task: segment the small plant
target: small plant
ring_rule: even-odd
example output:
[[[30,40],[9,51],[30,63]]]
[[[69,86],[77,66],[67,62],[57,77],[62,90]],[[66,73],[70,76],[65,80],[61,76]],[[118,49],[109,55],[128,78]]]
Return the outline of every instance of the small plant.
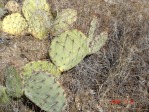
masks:
[[[78,64],[79,63],[80,63],[83,58],[87,55],[88,55],[92,54],[98,51],[105,43],[108,38],[108,34],[106,31],[101,33],[101,34],[94,38],[93,39],[93,34],[96,27],[97,18],[96,17],[92,19],[90,31],[89,34],[89,36],[87,37],[80,31],[76,29],[68,30],[54,38],[51,43],[49,51],[49,54],[52,61],[60,70],[61,71],[66,71],[72,68]]]
[[[21,13],[18,13],[20,12],[15,10],[17,10],[16,7],[18,8],[19,7],[18,5],[16,6],[17,3],[13,4],[15,2],[13,1],[9,1],[6,5],[7,9],[11,11],[12,12],[17,12],[17,13],[9,15],[4,18],[3,23],[2,30],[7,33],[14,35],[20,35],[25,29],[25,33],[29,33],[33,35],[34,37],[39,39],[40,40],[45,39],[48,35],[50,31],[51,35],[56,36],[61,33],[65,31],[70,29],[73,23],[74,22],[75,22],[77,17],[77,13],[75,10],[71,9],[67,8],[69,9],[62,10],[62,12],[58,13],[56,18],[54,20],[50,11],[50,7],[46,0],[26,0],[23,2],[22,11],[25,18],[22,17]],[[12,6],[15,5],[15,7]],[[28,23],[28,27],[27,25]]]
[[[49,55],[51,59],[52,63],[45,61],[34,61],[27,64],[21,68],[21,72],[19,74],[13,66],[8,67],[4,72],[6,81],[5,86],[1,86],[0,91],[0,97],[1,95],[0,103],[6,104],[11,101],[11,98],[15,97],[20,98],[23,94],[42,109],[48,112],[59,112],[65,109],[67,104],[67,100],[65,91],[61,85],[57,80],[63,71],[67,71],[77,65],[87,55],[93,54],[99,50],[105,43],[108,38],[108,34],[106,30],[99,35],[94,38],[94,34],[96,27],[97,19],[96,15],[92,20],[91,25],[88,36],[83,33],[77,29],[73,29],[71,28],[73,24],[77,18],[77,11],[72,9],[65,9],[61,11],[61,12],[57,14],[56,18],[53,18],[51,13],[49,4],[47,4],[46,0],[25,0],[23,3],[22,10],[24,17],[19,13],[13,13],[5,17],[2,22],[2,27],[3,31],[13,35],[19,35],[23,32],[27,32],[31,34],[36,38],[40,40],[46,38],[49,32],[55,37],[50,44]]]
[[[59,112],[66,108],[67,102],[66,94],[63,88],[60,84],[55,78],[54,76],[47,72],[41,70],[37,71],[28,72],[28,77],[27,77],[24,75],[23,74],[21,78],[20,76],[17,72],[16,68],[12,66],[7,66],[7,67],[4,72],[6,83],[5,81],[5,86],[0,86],[0,104],[6,105],[10,103],[12,99],[10,98],[20,98],[23,94],[43,110],[47,111],[48,112],[54,111],[55,112]],[[46,68],[43,63],[43,68]],[[39,64],[35,64],[33,65],[37,65]],[[47,62],[42,62],[45,63]],[[24,77],[26,78],[23,78]]]

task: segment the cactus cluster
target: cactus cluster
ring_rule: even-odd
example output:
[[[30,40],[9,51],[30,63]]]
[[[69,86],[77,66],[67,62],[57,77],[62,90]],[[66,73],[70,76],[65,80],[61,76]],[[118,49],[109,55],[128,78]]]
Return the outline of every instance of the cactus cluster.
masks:
[[[27,70],[25,74],[24,70],[23,73],[22,77],[20,76],[22,73],[18,74],[17,69],[11,65],[6,67],[5,71],[4,69],[4,74],[6,82],[5,81],[5,86],[0,86],[0,104],[7,105],[5,104],[10,104],[12,100],[12,98],[20,98],[23,94],[43,110],[50,112],[54,111],[55,112],[59,112],[63,110],[64,110],[67,105],[67,101],[66,94],[63,88],[56,78],[51,74],[53,73],[57,73],[57,71],[55,68],[51,67],[50,63],[49,63],[45,61],[41,62],[35,62],[33,63],[34,67],[32,68],[26,68],[31,66],[28,64],[23,68]],[[40,70],[38,65],[40,65],[41,69]],[[36,66],[38,69],[39,70],[36,69],[35,71]],[[25,77],[25,78],[21,78],[23,77]],[[53,71],[56,70],[55,72]],[[46,71],[47,69],[47,73]],[[27,74],[27,78],[26,76]]]
[[[5,80],[6,78],[5,87],[0,85],[0,103],[6,104],[11,101],[11,97],[20,97],[25,94],[29,99],[42,109],[48,112],[59,112],[65,109],[67,102],[66,94],[61,84],[57,80],[62,72],[66,71],[74,67],[83,60],[85,56],[92,54],[98,51],[105,43],[108,38],[108,33],[105,31],[94,37],[94,33],[96,28],[97,20],[96,15],[91,22],[90,29],[87,37],[84,33],[77,29],[72,29],[73,24],[77,19],[77,11],[72,9],[65,9],[58,13],[54,19],[51,13],[49,4],[44,0],[24,0],[22,10],[24,17],[18,12],[13,12],[12,14],[5,17],[2,22],[2,28],[4,32],[15,35],[19,35],[23,32],[27,31],[35,37],[41,40],[47,37],[49,32],[55,38],[50,42],[49,52],[49,56],[52,62],[46,61],[33,61],[27,64],[21,68],[21,72],[17,72],[13,66],[5,70]]]
[[[79,63],[80,63],[83,58],[87,55],[93,54],[94,53],[98,51],[104,45],[108,38],[108,34],[107,31],[102,32],[102,33],[94,38],[94,34],[96,27],[97,21],[97,17],[94,17],[91,23],[88,37],[80,31],[76,29],[68,30],[55,37],[52,41],[49,50],[49,54],[52,61],[60,70],[61,72],[66,71],[72,68],[78,64]]]
[[[22,10],[23,14],[22,16],[20,11],[19,13],[20,8],[19,4],[15,1],[12,0],[8,2],[5,7],[11,12],[13,12],[13,14],[7,16],[3,19],[2,24],[3,22],[2,30],[7,33],[14,35],[20,35],[25,29],[25,32],[21,34],[28,33],[29,33],[33,35],[34,37],[39,39],[40,40],[45,39],[48,35],[49,33],[54,36],[56,36],[67,30],[69,30],[77,18],[77,13],[75,10],[71,9],[65,9],[58,13],[56,18],[54,19],[51,13],[49,4],[45,1],[47,0],[24,0],[22,7]],[[22,26],[20,25],[21,23],[22,25]],[[19,25],[17,24],[20,23]],[[22,21],[23,20],[25,21]]]

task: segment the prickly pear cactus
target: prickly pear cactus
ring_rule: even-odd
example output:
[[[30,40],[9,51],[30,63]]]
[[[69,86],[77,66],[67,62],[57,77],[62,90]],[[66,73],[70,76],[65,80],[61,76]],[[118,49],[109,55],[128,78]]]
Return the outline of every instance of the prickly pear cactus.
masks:
[[[21,7],[20,7],[19,3],[15,2],[17,1],[11,0],[6,3],[5,8],[11,12],[14,12],[12,13],[16,12],[20,12]]]
[[[47,61],[33,61],[29,63],[24,66],[23,65],[21,76],[26,79],[29,79],[27,78],[31,76],[30,75],[34,72],[41,71],[45,71],[49,73],[50,73],[56,77],[60,76],[61,74],[59,70],[58,70],[56,66],[55,66],[51,63]]]
[[[51,34],[55,36],[59,35],[60,34],[65,31],[70,29],[75,21],[76,21],[77,17],[77,11],[72,9],[68,9],[70,8],[62,10],[59,14],[58,12],[58,14],[53,24],[53,26],[52,24],[50,31],[51,29]]]
[[[93,18],[90,24],[90,27],[88,37],[88,43],[90,43],[93,39],[96,28],[97,22],[97,16],[93,16]]]
[[[53,39],[50,47],[49,54],[51,58],[51,59],[56,66],[62,71],[65,71],[70,69],[77,65],[86,55],[88,53],[87,38],[82,32],[75,29],[73,30],[69,30],[65,32]]]
[[[39,40],[46,38],[48,35],[49,29],[48,31],[48,26],[50,26],[50,21],[48,20],[50,20],[48,15],[45,14],[47,13],[43,10],[39,10],[35,11],[31,17],[28,22],[29,26],[28,31],[36,38],[41,39]]]
[[[94,15],[90,25],[89,35],[88,38],[89,36],[88,41],[89,51],[88,55],[92,54],[98,51],[98,49],[99,51],[101,47],[104,46],[108,38],[108,33],[109,32],[105,31],[101,33],[100,34],[100,35],[95,36],[95,37],[94,39],[94,34],[96,27],[97,21],[97,17],[95,16]]]
[[[26,21],[22,16],[20,13],[12,13],[12,14],[5,17],[2,22],[2,30],[7,33],[14,35],[20,35],[21,34],[27,29],[28,25]]]
[[[24,91],[25,95],[33,102],[42,109],[48,112],[60,112],[64,109],[65,109],[67,102],[66,96],[64,90],[61,86],[59,82],[57,82],[53,76],[48,73],[42,72],[35,72],[35,73],[31,75],[27,81],[26,80]]]
[[[4,71],[5,81],[6,88],[6,92],[7,92],[9,96],[14,97],[18,97],[22,96],[23,92],[22,94],[22,84],[21,79],[18,73],[18,72],[15,67],[11,66],[7,66]]]
[[[0,104],[5,105],[9,104],[11,100],[9,97],[6,92],[6,87],[0,86]]]
[[[49,14],[50,19],[52,19],[52,16],[50,12],[50,7],[46,0],[24,0],[22,8],[22,11],[26,19],[29,20],[31,16],[32,16],[35,11],[40,10],[44,10],[45,11],[48,16]]]
[[[103,31],[105,32],[100,33],[100,35],[98,35],[93,39],[89,45],[89,51],[88,55],[91,54],[92,54],[96,52],[101,49],[102,46],[104,46],[108,38],[108,35],[107,31]]]

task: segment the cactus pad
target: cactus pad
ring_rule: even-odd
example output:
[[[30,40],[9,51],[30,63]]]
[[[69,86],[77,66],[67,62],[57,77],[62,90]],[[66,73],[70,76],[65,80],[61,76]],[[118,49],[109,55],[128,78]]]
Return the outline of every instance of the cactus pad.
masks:
[[[48,35],[48,31],[49,33],[48,28],[50,25],[49,19],[50,21],[48,14],[47,16],[44,10],[38,10],[36,11],[34,13],[31,17],[28,22],[29,26],[29,27],[28,31],[36,38],[41,39],[39,40],[46,38]]]
[[[89,51],[88,55],[91,54],[92,54],[98,51],[98,49],[99,51],[101,47],[104,46],[108,38],[108,33],[105,31],[103,32],[99,35],[97,36],[90,42],[89,47]]]
[[[5,104],[9,104],[11,99],[9,97],[6,92],[6,87],[0,86],[0,104],[7,105]]]
[[[95,30],[97,26],[96,27],[97,23],[97,19],[98,21],[97,16],[93,16],[93,18],[90,24],[90,27],[88,37],[88,44],[92,41],[94,36]]]
[[[26,78],[30,77],[30,75],[34,72],[41,71],[45,71],[52,74],[53,75],[57,77],[60,76],[61,73],[60,72],[56,67],[57,66],[55,66],[51,63],[47,61],[33,61],[29,63],[24,66],[23,65],[22,72],[22,77]]]
[[[5,6],[5,8],[14,13],[15,12],[20,12],[20,8],[21,9],[19,4],[15,1],[14,0],[10,0],[10,2],[9,0]]]
[[[13,35],[20,35],[21,34],[27,29],[28,25],[26,21],[22,16],[20,13],[13,13],[13,14],[6,16],[2,22],[2,27],[3,31]]]
[[[48,112],[60,112],[66,107],[67,101],[66,96],[64,92],[64,90],[61,86],[59,82],[57,82],[53,76],[47,73],[43,72],[38,72],[31,75],[31,76],[26,82],[24,90],[25,95],[33,102],[42,109]]]
[[[69,30],[65,32],[53,39],[50,47],[49,54],[51,58],[51,59],[56,66],[62,71],[65,71],[70,69],[77,65],[86,55],[88,53],[87,38],[82,32],[75,29],[73,30]]]
[[[47,4],[46,0],[24,0],[22,8],[22,12],[23,12],[26,19],[29,20],[30,18],[36,10],[44,10],[47,14],[47,16],[48,14],[51,19],[52,17],[52,16],[50,12],[50,7],[48,3]]]
[[[15,68],[12,66],[7,66],[4,71],[5,81],[6,79],[5,83],[6,87],[6,92],[7,92],[9,96],[15,97],[19,97],[23,94],[22,91],[22,84],[21,79],[16,69],[17,68]]]
[[[77,11],[72,9],[68,9],[70,8],[62,10],[62,12],[58,13],[58,14],[51,28],[51,31],[52,35],[56,36],[60,34],[65,31],[70,29],[75,21],[76,21],[77,17]]]
[[[89,51],[88,55],[92,54],[98,51],[98,49],[99,51],[101,47],[104,46],[104,45],[108,38],[108,33],[105,31],[103,32],[99,35],[95,36],[95,38],[93,38],[94,36],[95,28],[96,30],[97,20],[98,20],[96,16],[93,16],[93,18],[90,25],[89,35],[88,38],[89,36],[88,41]]]

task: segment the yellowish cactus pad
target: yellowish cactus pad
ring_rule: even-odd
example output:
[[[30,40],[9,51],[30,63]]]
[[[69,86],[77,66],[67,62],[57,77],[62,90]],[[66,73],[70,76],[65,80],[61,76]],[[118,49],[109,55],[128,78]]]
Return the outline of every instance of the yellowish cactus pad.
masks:
[[[29,20],[30,18],[36,10],[44,10],[47,14],[48,15],[52,18],[52,16],[50,12],[50,7],[46,0],[24,0],[22,8],[22,11],[26,19]]]
[[[21,7],[20,7],[19,3],[18,3],[15,1],[14,0],[10,0],[10,2],[9,0],[5,6],[5,8],[14,13],[15,12],[20,12]]]
[[[14,35],[20,35],[21,34],[27,29],[28,25],[26,21],[22,16],[20,13],[14,13],[12,14],[7,16],[3,19],[2,24],[2,30],[7,33]]]
[[[43,10],[38,10],[36,11],[35,11],[33,15],[31,17],[28,22],[29,26],[29,30],[28,28],[29,33],[31,33],[34,37],[39,39],[40,40],[41,40],[47,37],[48,35],[48,31],[49,33],[48,28],[50,25],[50,21],[48,20],[50,20],[48,15],[45,14],[47,13]]]

